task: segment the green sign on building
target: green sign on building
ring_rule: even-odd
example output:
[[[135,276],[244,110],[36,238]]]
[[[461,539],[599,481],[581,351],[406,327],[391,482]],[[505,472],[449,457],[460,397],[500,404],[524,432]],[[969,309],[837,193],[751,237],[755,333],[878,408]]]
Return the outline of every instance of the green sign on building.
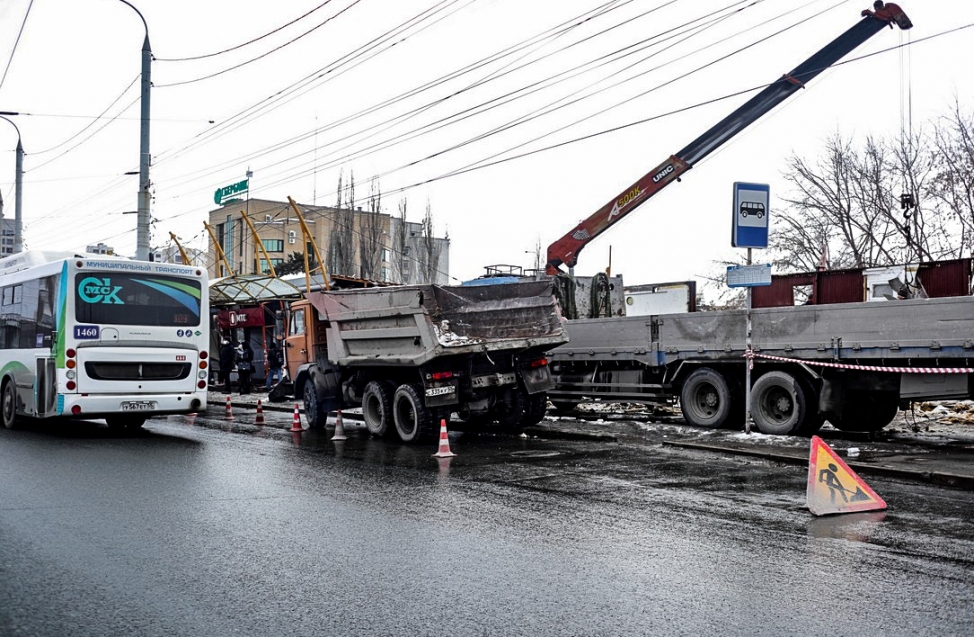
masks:
[[[224,200],[248,191],[249,189],[249,179],[245,179],[241,181],[218,189],[214,193],[214,200],[217,205],[222,204]]]

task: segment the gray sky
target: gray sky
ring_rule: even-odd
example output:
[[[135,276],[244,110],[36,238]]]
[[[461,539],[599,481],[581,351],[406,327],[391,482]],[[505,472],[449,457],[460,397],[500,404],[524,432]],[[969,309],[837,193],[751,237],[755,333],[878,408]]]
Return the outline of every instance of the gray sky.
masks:
[[[188,247],[206,247],[202,222],[213,205],[213,191],[253,173],[251,197],[333,205],[339,172],[355,172],[357,198],[364,206],[371,176],[379,175],[384,211],[395,214],[398,200],[407,197],[410,220],[419,221],[429,201],[439,233],[452,238],[451,276],[472,279],[493,263],[531,266],[538,241],[543,249],[746,100],[751,93],[690,107],[771,83],[858,21],[869,0],[614,0],[331,0],[248,1],[132,0],[146,18],[155,60],[152,71],[153,246],[165,245],[174,231]],[[630,284],[690,279],[711,271],[713,261],[737,256],[730,244],[732,182],[770,183],[773,215],[785,160],[792,152],[814,158],[830,134],[892,136],[905,124],[920,128],[951,109],[956,98],[969,113],[974,107],[974,27],[943,34],[974,23],[974,3],[962,0],[906,0],[900,4],[915,24],[913,31],[883,30],[846,59],[911,44],[833,68],[587,247],[575,272],[587,275],[611,265]],[[124,255],[135,253],[135,204],[139,158],[138,81],[143,30],[136,12],[117,0],[0,0],[0,110],[16,112],[26,154],[23,233],[27,249],[78,249],[103,240]],[[12,217],[15,132],[0,121],[0,190]],[[498,160],[496,164],[447,177],[451,173]]]

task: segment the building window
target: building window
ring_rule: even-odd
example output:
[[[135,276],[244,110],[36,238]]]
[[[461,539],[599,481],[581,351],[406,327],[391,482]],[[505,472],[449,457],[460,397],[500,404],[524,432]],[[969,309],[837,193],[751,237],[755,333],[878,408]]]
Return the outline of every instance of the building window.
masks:
[[[284,239],[263,239],[262,241],[264,248],[267,252],[284,252]]]
[[[261,273],[268,274],[270,270],[265,259],[261,258],[259,262],[259,270]],[[276,268],[282,265],[286,261],[282,258],[271,258],[270,261],[272,265]]]
[[[390,253],[389,249],[383,248],[381,251],[381,261],[384,262],[389,262],[390,260]]]

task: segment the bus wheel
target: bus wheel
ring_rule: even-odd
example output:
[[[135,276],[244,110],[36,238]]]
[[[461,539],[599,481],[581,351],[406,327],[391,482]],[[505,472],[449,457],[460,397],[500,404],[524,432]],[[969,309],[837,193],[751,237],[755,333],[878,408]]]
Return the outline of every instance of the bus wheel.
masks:
[[[390,432],[392,421],[392,393],[386,384],[372,380],[364,388],[362,400],[362,413],[366,427],[370,434],[379,437],[384,437]]]
[[[0,397],[0,417],[2,417],[3,426],[8,429],[14,429],[16,426],[16,399],[13,381],[9,380],[3,384],[2,393]]]
[[[146,417],[125,415],[123,415],[106,417],[106,422],[110,429],[120,429],[124,428],[129,429],[137,429],[142,427],[146,421]]]
[[[731,390],[725,378],[715,370],[708,368],[702,368],[693,372],[684,383],[680,396],[680,407],[686,421],[692,425],[712,428],[721,427],[729,422],[732,411],[732,395]]]
[[[797,434],[802,423],[806,422],[807,398],[804,388],[791,374],[781,371],[770,371],[760,377],[754,384],[751,394],[751,414],[760,432],[771,435],[790,435]]]
[[[434,427],[432,415],[425,405],[419,389],[412,385],[405,384],[399,386],[396,390],[393,397],[393,407],[394,421],[397,433],[403,442],[410,443],[425,442],[434,438]]]

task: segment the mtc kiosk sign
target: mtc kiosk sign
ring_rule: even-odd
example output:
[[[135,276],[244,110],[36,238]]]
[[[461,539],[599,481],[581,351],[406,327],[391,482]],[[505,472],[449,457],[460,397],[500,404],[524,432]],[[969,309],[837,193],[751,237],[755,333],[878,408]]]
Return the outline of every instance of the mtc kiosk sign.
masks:
[[[230,199],[234,199],[239,195],[248,191],[249,189],[249,179],[245,179],[236,183],[220,188],[215,191],[214,198],[215,203],[219,205]]]
[[[767,248],[769,223],[769,199],[770,187],[766,184],[757,184],[742,182],[734,182],[732,241],[732,246],[740,248]]]

